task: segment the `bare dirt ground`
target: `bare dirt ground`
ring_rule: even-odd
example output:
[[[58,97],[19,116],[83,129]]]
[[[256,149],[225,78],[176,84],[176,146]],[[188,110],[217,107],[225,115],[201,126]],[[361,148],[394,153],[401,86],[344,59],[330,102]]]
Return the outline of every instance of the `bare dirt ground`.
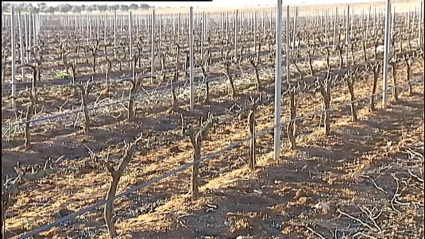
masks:
[[[331,135],[325,136],[318,117],[310,117],[297,123],[297,148],[289,151],[285,125],[282,136],[283,148],[280,160],[273,161],[273,131],[260,136],[257,142],[257,168],[253,173],[247,168],[248,144],[243,144],[201,164],[200,171],[200,196],[196,199],[189,198],[190,169],[115,201],[114,219],[120,238],[235,238],[239,236],[250,238],[345,238],[420,238],[424,236],[423,146],[424,136],[424,91],[423,80],[424,62],[420,58],[412,65],[412,78],[416,78],[413,95],[408,95],[406,87],[402,87],[399,101],[392,101],[385,110],[368,111],[367,100],[356,104],[359,120],[351,123],[349,106],[340,107],[331,112]],[[192,160],[192,147],[188,138],[181,135],[179,112],[193,122],[207,112],[228,117],[203,141],[202,156],[207,155],[249,136],[246,114],[229,114],[228,109],[235,105],[242,106],[252,97],[259,97],[255,92],[254,73],[234,79],[239,95],[233,98],[229,96],[226,81],[211,86],[210,104],[200,104],[203,94],[199,91],[194,114],[189,112],[187,99],[179,99],[180,109],[174,113],[169,111],[170,102],[136,103],[136,121],[129,123],[125,121],[126,110],[121,106],[98,112],[91,120],[91,132],[84,135],[79,124],[75,127],[66,120],[59,122],[47,122],[31,129],[32,145],[31,150],[24,150],[22,135],[2,142],[2,169],[12,171],[18,160],[24,165],[38,164],[33,168],[42,168],[47,156],[57,161],[51,169],[42,170],[20,186],[19,191],[7,213],[5,238],[12,238],[58,219],[68,213],[78,211],[105,198],[112,177],[99,162],[108,156],[115,164],[125,151],[124,141],[129,142],[141,133],[148,139],[142,142],[120,181],[118,193],[159,176]],[[99,208],[71,221],[41,233],[39,238],[108,238],[103,216],[103,208]],[[274,83],[273,68],[261,70],[264,102],[257,109],[258,130],[272,126],[274,108],[272,104]],[[39,96],[45,110],[55,110],[66,102],[77,108],[79,97],[69,88],[40,90]],[[322,109],[323,102],[319,93],[309,94],[301,92],[296,98],[297,115],[301,116]],[[331,106],[337,106],[350,100],[347,87],[343,82],[332,88]],[[357,98],[369,96],[372,82],[369,75],[356,82],[355,93]],[[406,80],[404,64],[398,64],[397,75],[399,85]],[[284,120],[289,118],[289,100],[284,96],[282,113]],[[315,61],[315,69],[323,72],[324,61]],[[23,99],[19,103],[24,110],[29,99]],[[3,103],[10,109],[10,99],[4,99]],[[20,169],[31,173],[32,167],[27,166]],[[378,93],[382,88],[381,77],[378,81]],[[95,153],[95,157],[88,157],[89,149]],[[212,74],[223,69],[212,69]],[[114,89],[123,91],[123,85]],[[308,72],[305,64],[301,70]]]
[[[332,113],[332,135],[325,137],[321,128],[317,128],[318,118],[313,118],[297,124],[298,133],[296,150],[290,151],[284,139],[284,148],[281,159],[277,162],[272,159],[272,133],[258,138],[258,166],[255,172],[250,172],[246,167],[248,144],[243,145],[201,165],[201,196],[196,201],[187,197],[190,169],[116,201],[115,217],[117,230],[125,238],[234,238],[240,235],[251,235],[255,238],[307,238],[313,235],[311,229],[327,238],[331,237],[329,230],[339,235],[361,233],[381,238],[390,238],[391,234],[399,238],[419,238],[423,236],[423,175],[420,170],[423,166],[423,159],[409,157],[408,149],[418,150],[417,144],[423,142],[423,84],[419,83],[410,97],[404,90],[398,102],[392,102],[388,109],[369,113],[364,104],[359,105],[359,122],[350,122],[349,107],[344,107]],[[58,212],[64,209],[76,211],[104,198],[110,177],[100,165],[88,157],[78,161],[66,160],[56,167],[62,170],[35,181],[25,183],[8,214],[6,225],[8,238],[58,219]],[[31,157],[32,152],[42,153],[47,150],[49,155],[70,154],[65,151],[68,144],[86,145],[102,157],[109,153],[113,159],[118,159],[123,153],[122,140],[137,136],[135,128],[148,127],[148,118],[141,118],[132,124],[117,123],[95,127],[91,134],[85,135],[79,132],[62,133],[51,140],[38,142],[31,151],[24,154],[18,149],[6,152],[15,155],[14,159]],[[178,166],[191,161],[191,147],[188,139],[178,139],[178,131],[172,131],[158,136],[158,142],[144,145],[148,152],[136,154],[121,181],[118,191],[122,191],[158,176]],[[101,208],[76,219],[75,223],[68,223],[40,234],[45,238],[64,238],[68,236],[83,238],[107,238]],[[221,126],[205,140],[202,153],[206,155],[248,136],[245,117],[239,117]],[[298,113],[302,115],[320,109],[321,98],[317,95],[301,96],[297,100]],[[259,130],[272,125],[273,105],[259,107],[257,120]],[[337,105],[349,100],[345,85],[334,89],[332,105]],[[357,97],[369,95],[370,82],[361,80],[358,84]],[[415,75],[421,74],[422,66],[414,70]],[[283,107],[284,118],[289,114],[287,107]],[[273,80],[269,79],[268,86],[272,85]],[[405,71],[399,71],[402,78]]]

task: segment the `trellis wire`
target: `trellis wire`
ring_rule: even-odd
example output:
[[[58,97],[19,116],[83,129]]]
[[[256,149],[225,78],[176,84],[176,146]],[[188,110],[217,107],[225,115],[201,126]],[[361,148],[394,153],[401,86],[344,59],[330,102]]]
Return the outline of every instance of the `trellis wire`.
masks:
[[[139,190],[176,174],[194,165],[213,158],[218,156],[223,153],[229,150],[233,149],[250,140],[254,138],[250,136],[234,143],[222,149],[208,155],[196,161],[191,162],[185,164],[162,175],[150,180],[135,186],[134,187],[111,198],[106,200],[102,200],[96,203],[91,206],[74,213],[68,215],[59,219],[54,222],[36,229],[19,237],[18,239],[24,239],[36,235],[41,232],[49,229],[61,223],[77,217],[107,203],[115,200],[133,192]],[[329,111],[333,111],[337,109],[342,107],[349,106],[350,104],[359,102],[382,94],[382,92],[378,92],[378,93],[359,98],[353,101],[347,102],[330,108],[312,112],[303,116],[281,122],[277,125],[272,126],[256,132],[255,137],[263,135],[271,130],[275,129],[292,122],[304,120],[308,118],[313,116],[322,114]],[[402,84],[391,87],[386,90],[391,90],[392,88],[396,88],[401,87],[422,77],[422,76],[417,77],[417,78],[407,81]],[[423,84],[423,81],[419,82]]]
[[[39,84],[44,84],[48,86],[39,86],[34,88],[36,89],[41,88],[45,88],[63,85],[65,85],[71,80],[62,80],[58,79],[60,80],[52,80],[51,82],[47,81],[40,81],[36,82]],[[161,72],[161,74],[165,74],[182,73],[186,71],[184,70],[169,70],[171,71],[167,71]],[[129,80],[134,78],[132,77],[127,77],[123,78],[118,77],[114,78],[110,78],[109,80]],[[10,83],[6,84],[2,84],[1,86],[3,91],[10,90],[8,89],[4,89],[4,87],[11,87],[14,83]],[[135,78],[148,78],[153,76],[150,74],[143,74],[145,75],[140,75]],[[256,53],[247,53],[249,54],[244,54],[243,57],[250,58],[248,57],[256,56]],[[31,82],[15,82],[14,84],[17,85],[31,84]],[[83,82],[87,81],[91,79],[91,77],[85,77],[87,78],[78,79],[79,82]],[[93,80],[94,83],[101,82],[105,80],[106,79],[99,78],[101,79],[97,79]],[[232,62],[232,59],[228,60],[221,60],[217,63],[221,63]],[[196,72],[200,72],[201,67],[195,65],[194,69]],[[263,53],[258,55],[260,56],[260,57],[269,55],[268,51]],[[158,74],[153,77],[158,77],[159,72]],[[301,57],[300,57],[299,59],[305,59]],[[53,84],[47,84],[49,83],[55,83]]]
[[[77,109],[62,113],[43,117],[26,121],[16,122],[9,125],[9,127],[31,123],[40,122],[52,119],[58,118],[83,112],[84,108]],[[134,97],[144,96],[141,100],[147,98],[151,95],[155,94],[159,94],[167,90],[167,85],[179,86],[183,85],[183,87],[187,87],[185,84],[190,83],[190,79],[186,79],[188,80],[178,82],[174,82],[170,84],[165,85],[160,88],[153,89],[149,91],[139,93],[134,95]],[[103,107],[107,107],[118,104],[128,101],[128,98],[124,98],[124,99],[109,103],[108,104],[100,105],[89,106],[86,110],[92,110],[97,109]],[[217,76],[206,80],[194,82],[194,85],[203,84],[203,83],[216,81],[220,79],[225,76]],[[270,66],[266,66],[259,69],[259,70],[264,69],[268,69]],[[238,74],[241,72],[235,72],[231,74],[233,76]],[[247,72],[252,72],[254,69],[251,69]],[[128,79],[133,79],[131,78],[125,78]],[[159,92],[156,90],[160,90]]]
[[[414,23],[412,26],[413,28]],[[416,18],[419,19],[419,18],[420,17]],[[418,25],[419,25],[419,24],[418,23]]]
[[[83,112],[84,108],[81,108],[77,109],[62,113],[43,117],[26,121],[16,122],[13,123],[8,126],[11,127],[18,125],[21,125],[29,123],[33,123],[40,122],[52,119],[58,118]],[[124,98],[124,99],[106,104],[100,105],[89,106],[86,110],[92,110],[97,109],[103,107],[107,107],[118,104],[123,103],[129,100],[128,98]],[[210,78],[207,80],[202,80],[195,82],[194,81],[194,85],[206,83],[216,81],[220,79],[225,76],[217,76],[215,77]],[[149,97],[149,92],[142,92],[138,94],[133,95],[135,96],[133,97],[146,96],[143,98],[138,100],[146,99],[145,98],[145,97]],[[173,83],[175,82],[171,83],[175,86],[178,86],[187,83],[191,80],[187,79],[189,80]],[[230,75],[236,75],[240,72],[235,72]],[[160,92],[154,92],[151,94],[158,94],[162,92]],[[267,69],[270,67],[264,67],[260,69]],[[154,89],[150,91],[155,91],[155,89]],[[167,87],[167,85],[163,87]],[[166,89],[162,90],[165,91]],[[250,70],[253,71],[253,69]]]
[[[77,114],[83,112],[84,108],[77,109],[53,115],[38,118],[26,121],[16,122],[9,124],[5,130],[2,130],[2,132],[7,132],[12,127],[22,125],[29,123],[33,123],[45,121],[52,119],[64,117],[65,116]],[[167,86],[172,85],[178,87],[187,88],[187,83],[190,83],[190,79],[186,79],[185,81],[175,82],[151,90],[138,93],[133,96],[136,97],[142,97],[140,100],[148,99],[151,95],[155,95],[160,94],[168,90]],[[86,109],[90,111],[104,107],[108,107],[114,105],[120,104],[128,101],[128,98],[123,98],[117,101],[106,104],[90,106]],[[204,84],[204,83],[217,81],[225,76],[222,75],[211,78],[197,81],[194,85]],[[234,72],[230,75],[235,76],[241,72]],[[268,69],[270,66],[266,66],[259,69]],[[254,71],[253,69],[249,69],[247,73]],[[132,78],[127,78],[130,79]]]

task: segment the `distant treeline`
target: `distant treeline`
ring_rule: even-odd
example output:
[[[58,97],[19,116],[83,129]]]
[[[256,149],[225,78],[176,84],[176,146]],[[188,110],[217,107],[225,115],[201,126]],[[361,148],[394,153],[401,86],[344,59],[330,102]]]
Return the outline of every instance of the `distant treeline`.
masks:
[[[15,11],[37,13],[49,13],[51,14],[56,12],[61,13],[66,13],[70,12],[74,13],[98,11],[102,12],[113,11],[118,11],[140,10],[138,9],[147,10],[153,7],[146,4],[133,4],[127,5],[121,4],[111,5],[101,4],[85,5],[83,4],[79,5],[61,4],[57,6],[48,6],[44,3],[30,4],[32,3],[21,3],[17,4],[7,3],[2,3],[2,12],[10,12],[11,7],[13,6]]]

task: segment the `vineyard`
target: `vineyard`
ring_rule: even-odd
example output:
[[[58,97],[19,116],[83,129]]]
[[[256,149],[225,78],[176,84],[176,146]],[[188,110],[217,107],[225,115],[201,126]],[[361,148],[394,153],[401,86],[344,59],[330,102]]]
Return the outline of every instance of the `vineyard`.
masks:
[[[206,12],[191,8],[183,13],[112,12],[101,14],[34,14],[13,11],[2,15],[2,231],[4,238],[340,238],[424,238],[424,202],[424,36],[423,1],[394,5],[387,11],[385,4],[354,4],[341,7],[318,7],[314,10],[301,6],[284,6],[280,14],[277,8],[216,12]]]

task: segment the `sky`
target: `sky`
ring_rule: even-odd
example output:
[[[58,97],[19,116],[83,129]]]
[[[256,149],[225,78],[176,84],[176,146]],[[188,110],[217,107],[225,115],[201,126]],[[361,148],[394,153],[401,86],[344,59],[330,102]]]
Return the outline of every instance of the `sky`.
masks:
[[[79,5],[83,4],[87,5],[96,4],[104,4],[111,5],[120,4],[124,4],[128,5],[133,3],[140,4],[145,3],[149,5],[153,5],[157,7],[190,7],[188,6],[211,7],[213,6],[218,7],[242,7],[246,5],[249,6],[251,5],[254,6],[258,5],[263,6],[272,6],[276,4],[278,0],[214,0],[211,2],[194,2],[180,1],[182,2],[174,1],[170,2],[162,1],[154,2],[156,1],[146,2],[125,2],[121,1],[113,2],[101,2],[71,1],[63,2],[57,1],[45,2],[47,5],[54,6],[65,3],[72,5]],[[319,2],[324,4],[326,3],[363,2],[371,2],[371,0],[325,0]],[[301,0],[296,4],[303,4],[316,3],[317,5],[318,0]],[[284,5],[288,3],[290,4],[294,1],[286,0],[282,0]],[[23,3],[31,3],[36,6],[37,2],[28,2],[24,1]],[[13,3],[19,3],[18,1]]]

